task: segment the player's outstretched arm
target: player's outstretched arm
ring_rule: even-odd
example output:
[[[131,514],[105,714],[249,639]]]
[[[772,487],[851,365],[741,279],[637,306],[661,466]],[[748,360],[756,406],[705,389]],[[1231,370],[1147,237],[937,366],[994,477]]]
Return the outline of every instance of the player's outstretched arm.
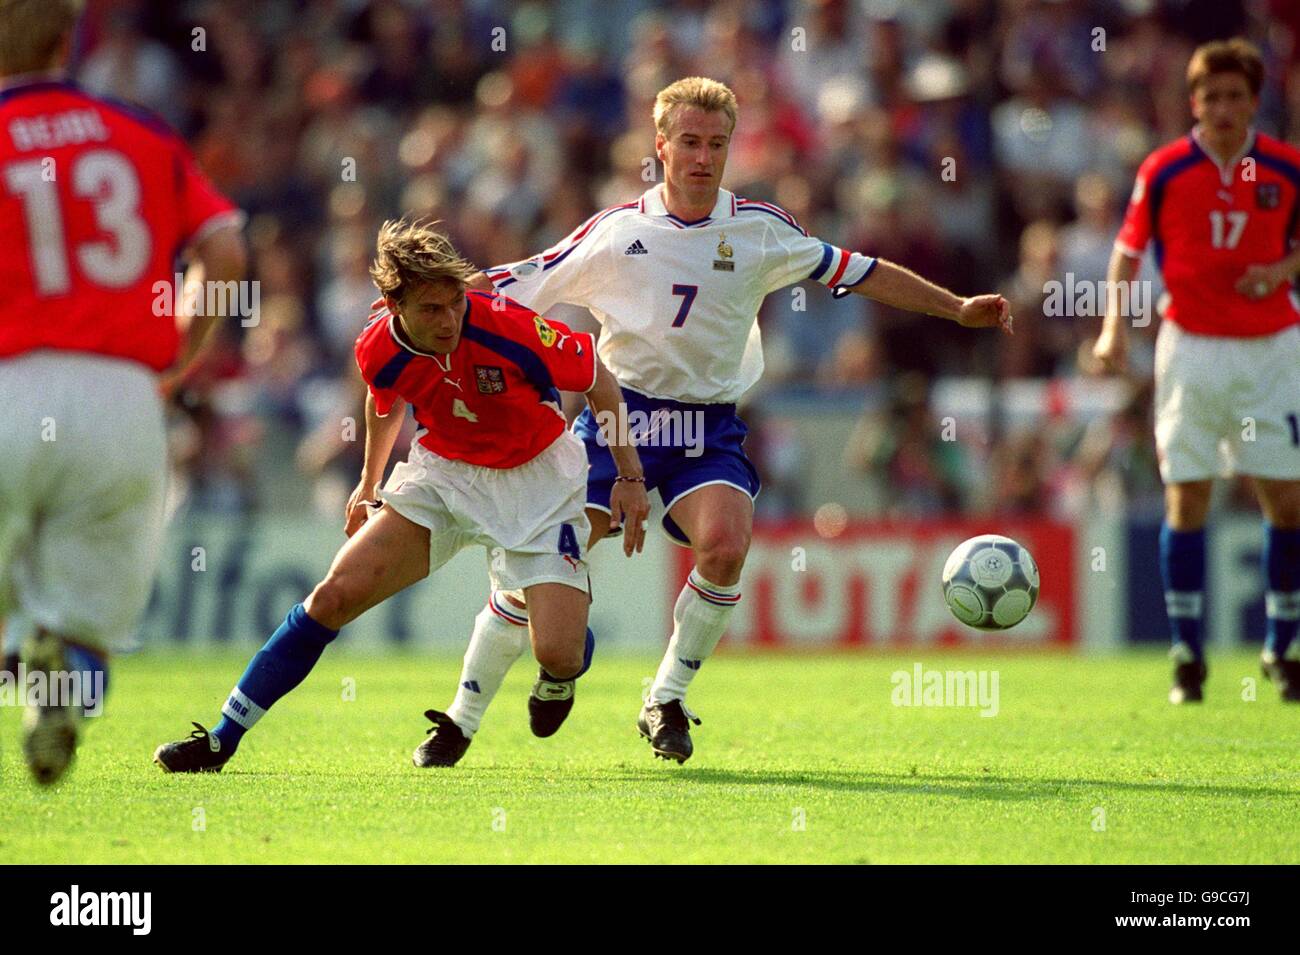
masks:
[[[1001,295],[991,294],[963,298],[901,266],[880,258],[868,277],[852,288],[853,292],[894,307],[953,320],[966,327],[999,327],[1007,334],[1012,333],[1012,318],[1007,301]]]
[[[612,531],[624,526],[624,550],[627,557],[642,550],[644,541],[644,522],[649,513],[650,507],[644,484],[644,473],[636,448],[630,441],[628,429],[616,426],[626,412],[622,406],[623,396],[617,381],[597,357],[595,383],[585,395],[616,464],[618,474],[611,493],[610,508],[611,512],[610,527]],[[620,443],[624,437],[629,443]]]
[[[1129,340],[1129,330],[1125,318],[1119,314],[1117,296],[1107,296],[1107,306],[1101,331],[1093,348],[1093,356],[1098,363],[1097,371],[1116,373],[1122,373],[1127,369]],[[1141,258],[1127,253],[1117,247],[1112,252],[1107,274],[1108,288],[1117,288],[1119,283],[1128,283],[1137,276],[1141,263]]]
[[[367,503],[375,500],[394,444],[400,431],[404,416],[405,402],[398,397],[386,416],[378,416],[373,394],[367,394],[365,411],[366,425],[365,449],[361,479],[349,498],[347,505],[345,532],[349,538],[364,524],[370,513]]]

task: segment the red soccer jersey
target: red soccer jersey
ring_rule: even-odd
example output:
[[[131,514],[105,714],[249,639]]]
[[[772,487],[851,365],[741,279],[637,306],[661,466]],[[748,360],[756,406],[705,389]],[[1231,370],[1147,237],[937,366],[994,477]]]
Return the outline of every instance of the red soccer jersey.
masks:
[[[486,467],[513,468],[528,462],[549,446],[565,428],[558,391],[587,392],[594,385],[597,365],[594,340],[588,333],[575,333],[561,323],[546,320],[511,299],[479,291],[468,291],[462,335],[455,349],[445,356],[418,351],[401,337],[393,316],[384,308],[372,318],[356,341],[357,362],[381,416],[387,414],[398,396],[412,405],[420,429],[416,440],[434,454]]]
[[[137,361],[159,371],[174,362],[180,336],[171,313],[181,290],[173,288],[176,253],[208,230],[242,216],[203,176],[181,138],[150,114],[90,96],[70,83],[42,81],[0,90],[0,248],[0,359],[43,348],[89,352]],[[158,283],[167,282],[168,293],[162,298]]]
[[[1142,164],[1116,245],[1124,252],[1139,256],[1150,239],[1171,300],[1164,315],[1192,333],[1214,336],[1249,337],[1271,334],[1300,321],[1286,282],[1265,299],[1249,300],[1233,287],[1250,265],[1273,263],[1289,254],[1300,210],[1300,151],[1268,136],[1252,132],[1240,160],[1221,170],[1191,134],[1156,150]]]

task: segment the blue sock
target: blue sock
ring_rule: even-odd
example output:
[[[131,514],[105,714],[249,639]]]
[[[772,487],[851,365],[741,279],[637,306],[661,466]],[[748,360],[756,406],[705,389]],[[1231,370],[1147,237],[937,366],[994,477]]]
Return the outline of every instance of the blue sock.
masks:
[[[1176,531],[1164,522],[1160,532],[1160,561],[1165,590],[1165,600],[1175,652],[1184,646],[1193,660],[1203,659],[1202,632],[1202,619],[1206,560],[1204,529],[1193,531]]]
[[[337,635],[338,631],[324,627],[308,615],[301,603],[291,609],[283,622],[264,646],[253,658],[222,708],[222,718],[211,734],[220,741],[223,751],[234,753],[242,737],[273,704],[300,684],[318,661],[324,649]]]
[[[584,648],[584,659],[582,667],[578,673],[566,679],[571,679],[575,680],[585,674],[590,668],[594,653],[595,641],[594,632],[587,627]],[[565,681],[551,675],[542,667],[540,678],[552,682],[563,682]]]
[[[1267,576],[1266,609],[1267,619],[1266,648],[1282,659],[1300,630],[1300,529],[1282,529],[1266,524],[1263,558]]]
[[[82,702],[83,712],[87,715],[99,715],[102,710],[103,700],[108,688],[108,668],[104,657],[96,652],[82,646],[71,644],[65,644],[65,660],[70,671],[83,674],[82,681]]]

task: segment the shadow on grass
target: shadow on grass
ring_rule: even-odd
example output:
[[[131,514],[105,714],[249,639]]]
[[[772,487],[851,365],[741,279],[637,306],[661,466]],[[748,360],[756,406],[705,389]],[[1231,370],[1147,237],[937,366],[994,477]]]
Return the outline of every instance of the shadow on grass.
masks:
[[[1149,782],[1099,779],[1029,779],[988,774],[968,775],[949,774],[856,772],[844,770],[804,771],[754,771],[684,767],[671,772],[674,779],[702,785],[747,786],[786,786],[851,792],[949,796],[958,798],[1009,801],[1088,794],[1100,789],[1152,794],[1176,794],[1210,798],[1277,797],[1296,798],[1296,790],[1270,787],[1205,784],[1153,780]],[[665,773],[648,770],[626,776],[647,783],[665,781]]]

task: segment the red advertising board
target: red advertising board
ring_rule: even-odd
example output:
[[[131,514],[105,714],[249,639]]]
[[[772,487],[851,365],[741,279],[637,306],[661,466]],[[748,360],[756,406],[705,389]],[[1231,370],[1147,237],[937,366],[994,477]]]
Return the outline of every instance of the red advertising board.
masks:
[[[1043,520],[1003,521],[996,528],[983,521],[880,523],[850,523],[833,536],[819,534],[810,521],[756,524],[743,578],[743,597],[732,616],[724,643],[734,647],[813,648],[869,647],[873,648],[1073,646],[1076,642],[1075,609],[1078,596],[1075,561],[1075,529],[1069,525]],[[1009,631],[983,632],[961,625],[946,608],[941,589],[942,567],[953,548],[966,538],[993,532],[1014,538],[1030,550],[1039,566],[1042,583],[1038,602],[1028,618]],[[676,547],[675,582],[680,588],[693,564],[690,550]]]

